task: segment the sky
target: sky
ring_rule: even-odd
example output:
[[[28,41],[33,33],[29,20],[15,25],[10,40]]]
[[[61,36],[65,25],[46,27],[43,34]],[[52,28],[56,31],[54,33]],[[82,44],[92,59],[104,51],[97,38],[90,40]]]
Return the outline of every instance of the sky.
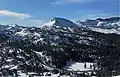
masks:
[[[74,21],[81,20],[89,19],[93,19],[101,17],[103,18],[107,17],[116,16],[120,16],[120,0],[0,0],[0,24],[16,24],[28,26],[39,26],[44,23],[50,20],[54,17],[61,17],[69,19]]]

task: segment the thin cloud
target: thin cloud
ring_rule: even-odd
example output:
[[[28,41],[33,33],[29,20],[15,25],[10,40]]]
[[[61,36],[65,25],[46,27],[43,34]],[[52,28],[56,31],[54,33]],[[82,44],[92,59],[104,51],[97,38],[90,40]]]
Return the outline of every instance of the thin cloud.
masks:
[[[92,2],[96,0],[56,0],[51,3],[53,4],[63,4],[76,3],[81,3],[88,2]]]
[[[46,22],[48,20],[39,20],[29,18],[32,17],[31,15],[23,13],[14,12],[7,10],[0,10],[0,16],[11,17],[11,18],[4,19],[0,20],[0,24],[7,24],[5,25],[10,24],[17,24],[27,26],[40,26]]]
[[[90,14],[92,15],[88,15],[87,18],[91,18],[102,17],[106,17],[110,15],[108,14]]]
[[[100,13],[102,14],[90,14],[82,17],[83,20],[89,19],[93,19],[102,18],[115,17],[120,16],[118,15],[106,14],[104,14]]]
[[[13,12],[8,10],[0,10],[0,16],[4,16],[17,18],[22,19],[30,18],[32,16],[28,14]]]
[[[41,27],[45,22],[46,24],[47,20],[41,20],[27,19],[22,20],[20,19],[2,19],[4,20],[0,20],[0,24],[8,25],[13,24],[17,24],[23,26],[29,26],[32,27],[30,26]]]

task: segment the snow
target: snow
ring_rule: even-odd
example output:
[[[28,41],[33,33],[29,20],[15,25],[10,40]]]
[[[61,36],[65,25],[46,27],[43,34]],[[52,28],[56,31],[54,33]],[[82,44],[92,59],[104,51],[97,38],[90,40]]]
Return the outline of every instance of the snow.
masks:
[[[55,40],[59,39],[59,36],[55,36],[54,38]]]
[[[30,74],[36,74],[38,73],[32,72],[27,73]]]
[[[19,55],[18,54],[17,58],[25,59],[25,58]]]
[[[77,43],[89,45],[89,41],[87,40],[81,40],[76,42],[79,42]]]
[[[57,46],[57,43],[51,43],[51,46]]]
[[[44,71],[43,76],[33,76],[36,77],[71,77],[67,75],[64,75],[60,76],[58,72],[58,74],[54,74],[49,72],[45,72]],[[22,73],[20,70],[19,73],[20,76],[17,77],[29,77],[30,74],[38,74],[34,72],[28,72],[28,75],[25,74],[27,73]],[[51,76],[46,76],[47,74],[51,74]]]
[[[34,51],[35,53],[40,55],[42,57],[46,59],[46,61],[49,61],[50,59],[51,58],[45,55],[43,55],[43,52],[40,52]],[[46,69],[53,70],[53,68],[47,66],[43,64],[42,64]]]
[[[18,26],[15,24],[10,24],[9,26],[14,27]]]
[[[33,74],[37,74],[38,73],[32,72],[28,72],[28,75],[27,74],[20,71],[19,72],[19,76],[17,77],[29,77],[29,75]],[[38,76],[33,76],[36,77]],[[40,77],[40,76],[39,75],[39,77]]]
[[[95,38],[89,37],[88,38],[89,40],[93,40]]]
[[[51,58],[45,55],[43,55],[43,52],[40,52],[34,51],[35,53],[40,55],[42,57],[46,58],[47,61],[51,60],[49,59]]]
[[[67,75],[61,75],[63,76],[59,76],[62,77],[71,77]]]
[[[29,77],[25,74],[27,73],[21,73],[23,72],[19,71],[19,75],[21,75],[17,77]]]
[[[86,66],[88,67],[84,68],[85,63],[81,63],[72,61],[68,61],[66,66],[64,67],[68,69],[66,70],[71,70],[72,72],[72,70],[76,71],[80,70],[78,71],[84,71],[93,70],[93,68],[90,68],[90,65],[93,65],[95,63],[86,63]]]
[[[18,67],[19,66],[15,66],[11,68],[9,69],[17,69]]]
[[[30,32],[25,29],[21,30],[23,31],[18,32],[17,31],[15,35],[25,36],[31,34]]]
[[[35,53],[39,54],[40,56],[44,56],[42,55],[43,53],[44,52],[39,52],[35,51]]]
[[[59,72],[58,74],[52,74],[52,76],[44,76],[46,75],[43,76],[39,76],[42,77],[58,77],[59,76]],[[34,77],[39,77],[37,76],[36,76]]]
[[[43,26],[52,27],[55,22],[56,21],[51,21],[53,22],[49,21],[51,22],[45,23],[46,24],[42,25],[43,28]]]
[[[5,69],[13,67],[15,65],[6,65],[2,66],[2,68],[7,68]]]
[[[10,49],[9,51],[10,53],[14,52],[14,50]]]
[[[119,20],[116,24],[119,26],[120,26],[120,22]]]
[[[34,41],[32,42],[36,44],[39,42],[43,42],[44,38],[39,38],[41,39],[38,39]]]
[[[73,32],[73,29],[69,27],[68,26],[69,31]]]
[[[40,34],[35,32],[34,35],[40,37]]]
[[[106,23],[104,22],[98,22],[97,26],[102,26],[103,23]]]
[[[90,29],[93,31],[94,31],[107,34],[113,33],[118,34],[120,34],[120,32],[115,29],[107,29],[95,28],[91,27]]]
[[[8,59],[5,61],[10,62],[15,59]]]

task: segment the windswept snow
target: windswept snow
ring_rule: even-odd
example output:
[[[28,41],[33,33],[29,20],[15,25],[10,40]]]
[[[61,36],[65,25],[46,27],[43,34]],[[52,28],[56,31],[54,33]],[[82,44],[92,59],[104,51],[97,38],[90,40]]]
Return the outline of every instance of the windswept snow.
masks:
[[[71,70],[76,71],[84,71],[93,70],[93,68],[90,68],[90,65],[93,65],[95,63],[86,63],[86,68],[84,67],[85,63],[76,62],[72,61],[68,61],[66,66],[64,67],[68,69],[66,70],[70,70],[73,71]]]
[[[20,70],[19,73],[20,76],[17,77],[27,77],[29,76],[25,74],[27,73],[22,73]]]
[[[49,27],[54,26],[52,25],[56,22],[54,21],[50,21],[50,22],[43,24],[42,27],[45,26]]]
[[[8,59],[5,61],[10,62],[15,59]]]
[[[45,76],[45,74],[44,72],[44,76],[34,76],[37,77],[59,77],[59,73],[57,74],[53,74],[50,76]]]
[[[15,66],[11,68],[9,69],[17,69],[18,67],[19,66]]]
[[[98,22],[97,26],[102,26],[103,23],[106,23],[104,22]]]
[[[110,34],[115,33],[116,34],[120,34],[120,32],[115,29],[107,29],[95,28],[91,27],[90,29],[93,31],[100,32],[101,33]]]
[[[16,35],[25,36],[30,34],[30,32],[25,29],[21,30],[23,31],[17,32],[16,31]]]

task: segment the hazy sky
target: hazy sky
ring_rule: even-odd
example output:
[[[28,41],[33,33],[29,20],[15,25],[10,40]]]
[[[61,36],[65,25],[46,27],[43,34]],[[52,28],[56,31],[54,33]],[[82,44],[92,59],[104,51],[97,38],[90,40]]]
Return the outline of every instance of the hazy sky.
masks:
[[[98,17],[102,17],[117,16],[120,14],[119,12],[120,8],[120,0],[0,0],[0,24],[20,24],[30,26],[38,26],[43,23],[47,21],[45,20],[49,20],[54,17],[62,17],[67,18],[73,20],[84,20],[88,18],[92,18],[91,19]]]

